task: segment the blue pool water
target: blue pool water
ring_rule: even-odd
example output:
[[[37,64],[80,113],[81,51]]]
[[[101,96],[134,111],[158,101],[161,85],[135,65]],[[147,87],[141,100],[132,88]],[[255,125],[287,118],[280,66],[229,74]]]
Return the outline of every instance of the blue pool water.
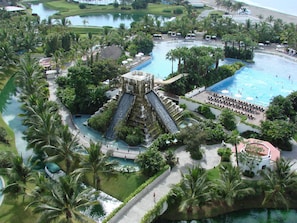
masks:
[[[224,80],[208,88],[208,90],[220,93],[224,92],[225,95],[235,97],[256,104],[264,106],[268,106],[272,98],[279,95],[286,96],[292,92],[297,90],[297,76],[296,72],[297,68],[297,64],[289,60],[282,57],[265,54],[256,53],[254,59],[255,63],[247,65],[236,73],[234,76]],[[172,67],[172,61],[166,59],[166,54],[172,49],[184,46],[188,47],[197,46],[204,46],[208,43],[199,41],[191,42],[187,42],[180,40],[177,41],[161,42],[156,43],[152,53],[152,60],[134,69],[141,70],[153,74],[158,79],[164,79],[173,71],[177,71],[177,61],[173,61],[173,70]],[[235,60],[226,59],[219,64],[233,63]]]
[[[27,141],[25,139],[24,141],[24,136],[23,132],[27,129],[26,128],[22,123],[22,118],[18,115],[22,113],[23,113],[20,107],[21,107],[21,103],[18,101],[18,97],[15,95],[11,94],[10,98],[7,102],[5,107],[2,113],[2,117],[6,124],[13,130],[15,137],[15,142],[18,153],[19,154],[23,157],[26,162],[33,153],[32,149],[28,150],[26,149],[27,145]]]
[[[255,54],[254,64],[248,64],[231,77],[224,80],[208,88],[208,90],[234,97],[260,105],[264,106],[268,106],[272,98],[279,95],[286,96],[292,92],[297,90],[297,76],[296,74],[297,64],[284,58],[271,55],[261,54]]]
[[[166,54],[172,49],[174,49],[178,47],[187,47],[189,48],[193,46],[206,46],[206,43],[200,41],[190,42],[188,42],[179,40],[173,41],[168,41],[156,42],[154,43],[154,47],[152,53],[152,60],[133,69],[137,70],[141,70],[148,73],[154,74],[154,77],[158,79],[163,79],[167,77],[171,72],[172,74],[172,69],[174,72],[177,70],[177,66],[178,62],[174,61],[172,67],[172,61],[167,59],[166,58]]]

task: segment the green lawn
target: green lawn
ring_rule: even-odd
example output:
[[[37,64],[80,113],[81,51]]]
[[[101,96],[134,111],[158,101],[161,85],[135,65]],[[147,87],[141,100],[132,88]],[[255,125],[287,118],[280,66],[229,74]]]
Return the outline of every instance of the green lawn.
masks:
[[[5,198],[0,208],[0,222],[11,223],[30,223],[35,222],[31,219],[36,219],[36,216],[29,210],[31,209],[25,210],[25,209],[28,203],[25,201],[24,203],[21,196],[19,196],[18,199],[11,199]]]
[[[212,169],[207,171],[207,176],[208,180],[212,181],[216,179],[219,179],[220,175],[220,173],[219,166],[216,167]]]
[[[101,189],[106,193],[112,196],[121,201],[123,201],[141,185],[148,179],[145,176],[138,172],[134,173],[120,173],[115,176],[111,177],[107,177],[105,176],[101,177]]]
[[[7,133],[7,139],[9,140],[9,144],[0,143],[0,151],[10,151],[14,153],[17,153],[15,142],[14,133],[4,121],[2,118],[2,116],[0,116],[0,126],[5,128],[5,129]]]

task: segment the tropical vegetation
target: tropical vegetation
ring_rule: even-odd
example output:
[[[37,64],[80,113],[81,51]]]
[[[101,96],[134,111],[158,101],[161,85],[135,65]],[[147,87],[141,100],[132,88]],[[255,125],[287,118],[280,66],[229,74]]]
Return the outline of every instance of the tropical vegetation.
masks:
[[[132,56],[141,51],[148,55],[153,49],[153,33],[180,32],[182,37],[200,30],[222,39],[226,44],[225,50],[207,47],[179,48],[168,53],[167,58],[173,61],[178,59],[178,72],[190,74],[185,78],[165,88],[166,90],[180,95],[201,85],[208,86],[231,75],[244,64],[240,63],[230,66],[218,66],[218,61],[227,56],[252,60],[253,48],[257,42],[285,43],[289,47],[296,49],[296,30],[294,24],[287,24],[280,20],[272,18],[253,24],[249,20],[244,24],[234,24],[230,18],[225,18],[218,14],[212,14],[204,20],[199,21],[195,20],[200,11],[178,1],[176,6],[163,6],[137,1],[132,8],[140,11],[147,6],[166,14],[183,15],[161,26],[160,22],[145,16],[142,21],[133,23],[130,30],[122,25],[117,29],[106,27],[96,31],[89,29],[83,36],[74,30],[64,16],[59,24],[53,24],[51,18],[47,21],[40,21],[37,16],[13,14],[0,9],[0,73],[6,80],[13,76],[20,93],[19,97],[22,103],[23,123],[27,128],[24,134],[28,144],[28,149],[33,149],[34,157],[26,163],[22,156],[6,152],[1,154],[1,173],[8,183],[3,192],[9,199],[5,199],[1,207],[8,216],[1,216],[4,222],[15,222],[17,217],[33,219],[67,222],[92,222],[84,214],[88,207],[92,207],[90,213],[98,213],[99,205],[98,201],[89,199],[97,195],[96,189],[104,189],[111,193],[121,190],[115,197],[123,200],[150,176],[160,173],[166,164],[173,167],[177,161],[172,151],[167,151],[164,156],[159,150],[164,150],[173,145],[175,139],[181,144],[185,144],[192,157],[198,159],[203,157],[202,144],[220,143],[223,139],[236,145],[239,139],[237,134],[228,132],[235,129],[233,115],[223,113],[218,123],[210,120],[199,120],[198,123],[176,135],[162,135],[152,147],[138,156],[137,160],[142,173],[123,175],[114,171],[116,164],[108,159],[111,154],[102,154],[101,145],[91,142],[90,147],[85,149],[86,154],[79,154],[76,150],[78,146],[78,140],[69,130],[68,126],[61,125],[62,121],[58,111],[60,105],[49,100],[51,96],[48,87],[43,68],[38,64],[38,60],[45,55],[51,58],[51,69],[55,69],[60,76],[69,65],[68,75],[59,77],[56,81],[59,86],[58,95],[64,105],[74,113],[93,113],[107,101],[105,92],[118,84],[118,76],[127,71],[121,65],[121,61],[127,58],[126,51]],[[173,187],[170,210],[187,219],[192,219],[207,205],[218,207],[226,206],[233,208],[244,199],[261,199],[263,207],[293,207],[296,196],[296,175],[291,169],[292,163],[281,159],[276,162],[276,169],[263,172],[263,179],[255,183],[243,179],[235,167],[216,167],[211,173],[198,166],[188,169],[182,176],[182,183]],[[262,122],[259,137],[268,140],[283,149],[291,149],[289,141],[296,132],[296,91],[285,98],[280,96],[273,100],[267,111],[267,121]],[[57,162],[67,175],[55,181],[49,179],[35,169],[42,169],[47,162]],[[59,14],[67,15],[84,9],[88,14],[95,8],[104,8],[100,6],[79,5],[62,1],[46,2],[61,9],[71,8],[72,12],[65,10]],[[118,45],[122,53],[115,59],[102,59],[94,50],[93,45],[99,45],[101,50],[109,46]],[[99,131],[103,131],[110,119],[113,109],[106,111],[100,121],[93,121]],[[216,1],[219,5],[231,10],[239,9],[240,4],[233,4],[228,1]],[[12,144],[12,135],[1,128],[0,137],[3,142]],[[126,129],[121,131],[124,138],[132,134]],[[207,109],[200,109],[205,116],[211,116]],[[117,5],[105,6],[111,10],[117,10]],[[127,185],[124,191],[115,185]],[[130,136],[131,141],[136,143],[140,142]],[[210,180],[212,174],[216,175],[216,180]],[[108,85],[102,83],[110,78]],[[120,10],[131,10],[122,6]],[[15,217],[8,214],[15,213]]]

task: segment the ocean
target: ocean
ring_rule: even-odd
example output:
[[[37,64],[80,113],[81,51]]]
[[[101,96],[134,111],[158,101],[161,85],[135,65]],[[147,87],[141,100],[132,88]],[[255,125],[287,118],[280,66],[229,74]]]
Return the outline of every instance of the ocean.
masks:
[[[295,0],[280,0],[282,1],[276,0],[235,0],[241,2],[242,2],[249,5],[252,5],[280,12],[296,16],[297,14],[297,1]]]

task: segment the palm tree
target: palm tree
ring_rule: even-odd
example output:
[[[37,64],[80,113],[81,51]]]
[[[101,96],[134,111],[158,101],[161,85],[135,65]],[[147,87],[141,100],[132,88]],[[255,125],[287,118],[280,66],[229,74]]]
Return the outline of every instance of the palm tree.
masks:
[[[10,42],[5,41],[1,41],[0,46],[0,62],[2,69],[4,69],[7,71],[11,71],[16,65],[18,58],[14,50],[13,46],[8,43]]]
[[[66,125],[60,128],[60,130],[59,137],[58,135],[57,141],[54,145],[50,145],[43,147],[48,150],[48,154],[50,155],[46,160],[50,162],[60,162],[64,161],[66,167],[65,171],[67,175],[71,173],[72,171],[71,167],[72,167],[78,157],[77,153],[74,152],[75,147],[79,146],[78,145],[78,141],[76,137],[73,137],[71,133],[70,133],[67,125]]]
[[[89,199],[96,194],[92,188],[87,188],[83,187],[80,181],[78,174],[74,176],[67,176],[59,178],[59,182],[51,185],[50,191],[39,199],[30,203],[27,207],[33,207],[33,213],[40,213],[39,217],[38,222],[63,222],[67,223],[80,222],[90,222],[92,221],[81,212],[88,208],[99,204],[98,200]]]
[[[87,174],[85,173],[92,173],[93,182],[92,182],[94,187],[98,190],[100,187],[100,180],[99,173],[111,174],[115,172],[115,168],[118,164],[117,162],[108,160],[110,159],[111,154],[107,153],[108,154],[103,154],[101,150],[101,143],[95,143],[91,141],[90,143],[90,147],[86,148],[85,148],[87,152],[87,155],[83,156],[82,160],[80,164],[81,168],[76,170],[75,172]]]
[[[177,159],[173,151],[172,150],[168,150],[167,152],[166,150],[165,156],[166,164],[167,164],[169,165],[171,169],[177,164]]]
[[[171,194],[176,197],[180,197],[181,201],[179,207],[180,211],[187,211],[187,213],[192,213],[194,208],[194,207],[198,207],[205,204],[211,200],[211,196],[209,188],[210,185],[207,179],[207,175],[205,170],[199,166],[195,166],[191,168],[187,168],[187,173],[182,173],[182,179],[180,184],[174,185],[172,189]]]
[[[33,94],[37,92],[39,95],[39,97],[43,97],[47,96],[47,91],[45,90],[46,82],[43,75],[41,68],[38,64],[36,60],[31,57],[29,53],[21,59],[19,64],[18,65],[18,70],[16,74],[16,85],[22,89],[22,94],[25,95],[29,95]]]
[[[237,167],[239,167],[239,160],[238,153],[237,144],[243,139],[239,136],[239,132],[236,130],[234,130],[229,137],[229,140],[227,140],[231,142],[230,143],[234,145],[235,149],[236,161]]]
[[[56,113],[51,113],[48,111],[44,111],[39,114],[36,113],[30,117],[29,118],[26,122],[27,126],[29,126],[28,128],[25,132],[25,136],[28,141],[28,146],[29,148],[33,148],[36,153],[39,154],[47,151],[45,149],[50,145],[56,145],[57,141],[58,134],[57,133],[58,127],[60,124],[58,121],[58,114]]]
[[[242,179],[241,178],[240,171],[238,167],[234,167],[230,165],[227,167],[221,166],[220,173],[220,179],[216,180],[217,181],[213,184],[214,188],[217,188],[217,193],[219,200],[221,200],[225,201],[228,206],[233,206],[234,202],[236,199],[245,197],[247,195],[254,193],[254,192],[253,188],[247,187],[245,185]]]
[[[264,179],[264,184],[266,188],[265,191],[265,196],[262,204],[272,203],[274,206],[283,205],[287,208],[289,207],[289,203],[290,197],[289,192],[295,189],[297,184],[297,177],[294,171],[290,168],[295,164],[280,157],[275,163],[275,169],[268,169],[262,172],[262,175]]]
[[[12,197],[14,197],[18,195],[23,195],[23,202],[25,197],[27,188],[27,183],[31,181],[32,172],[32,168],[24,163],[22,156],[16,155],[11,154],[10,161],[10,167],[7,168],[3,170],[3,174],[5,174],[8,178],[8,182],[7,186],[3,189],[3,193],[8,194]]]
[[[219,48],[214,48],[212,52],[213,56],[214,57],[216,62],[215,63],[215,69],[217,70],[219,66],[219,60],[224,59],[224,54],[223,49]]]

